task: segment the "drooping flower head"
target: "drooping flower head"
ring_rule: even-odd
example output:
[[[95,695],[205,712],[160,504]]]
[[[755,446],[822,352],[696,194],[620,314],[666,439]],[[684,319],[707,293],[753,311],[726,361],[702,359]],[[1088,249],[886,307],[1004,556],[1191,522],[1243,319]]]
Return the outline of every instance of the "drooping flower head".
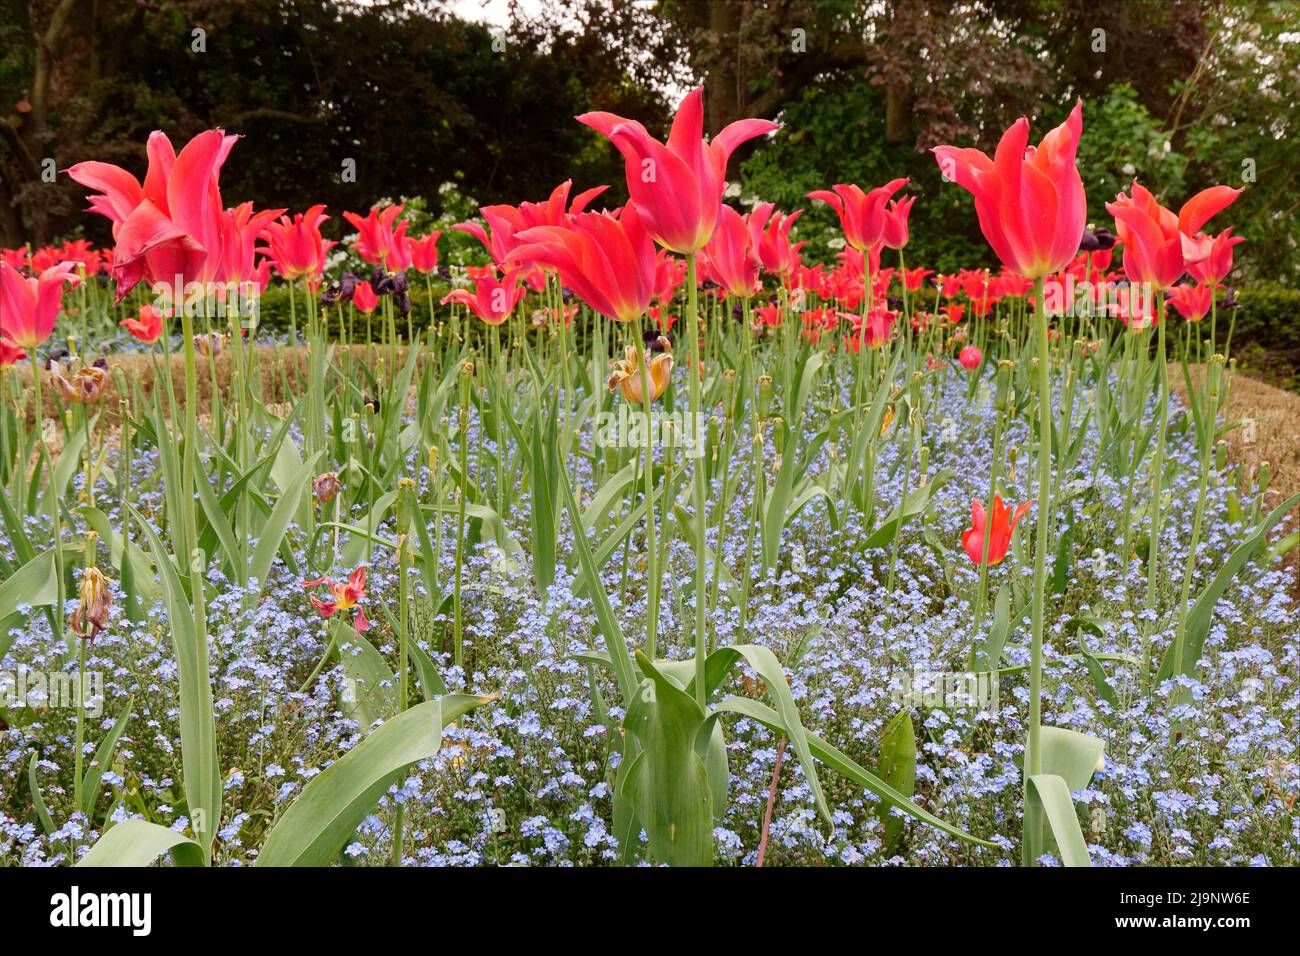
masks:
[[[140,308],[138,316],[134,318],[130,317],[122,320],[119,325],[135,338],[144,344],[153,344],[160,338],[164,330],[165,315],[162,310],[149,303]]]
[[[675,116],[666,145],[651,137],[642,124],[607,112],[591,112],[577,116],[578,121],[605,135],[624,156],[628,192],[639,209],[651,236],[666,248],[683,255],[701,249],[713,235],[722,199],[726,167],[732,153],[741,143],[779,128],[777,123],[750,118],[732,123],[706,143],[703,138],[703,88],[688,92]]]
[[[644,404],[643,372],[635,345],[628,345],[625,350],[625,358],[614,364],[607,382],[610,391],[619,390],[628,402],[639,406]],[[655,401],[662,396],[670,381],[673,364],[671,341],[664,335],[656,335],[650,342],[650,347],[647,351],[648,366],[646,372],[650,388],[650,400]]]
[[[1082,104],[1079,100],[1065,122],[1048,133],[1036,148],[1028,146],[1029,120],[1022,116],[1003,134],[992,161],[981,149],[938,146],[932,150],[946,178],[973,194],[980,227],[990,246],[1009,270],[1035,280],[1063,268],[1077,253],[1086,223],[1086,202],[1083,184],[1076,165],[1077,148],[1082,132]]]

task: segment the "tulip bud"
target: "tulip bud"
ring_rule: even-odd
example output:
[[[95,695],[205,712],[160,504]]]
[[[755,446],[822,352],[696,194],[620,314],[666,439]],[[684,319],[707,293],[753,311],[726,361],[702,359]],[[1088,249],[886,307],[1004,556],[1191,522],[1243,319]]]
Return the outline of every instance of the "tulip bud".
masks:
[[[1009,359],[1001,359],[998,363],[995,379],[995,408],[1006,413],[1010,407],[1012,376],[1015,365],[1014,361]]]
[[[1228,452],[1228,446],[1226,440],[1218,440],[1215,451],[1215,469],[1221,471],[1227,466]]]
[[[759,419],[764,420],[769,417],[773,396],[773,381],[770,375],[763,374],[758,377],[758,395],[757,406]]]
[[[782,455],[784,450],[785,437],[784,420],[780,416],[776,416],[771,419],[773,430],[773,435],[776,451],[778,456]]]
[[[1259,463],[1257,475],[1257,494],[1262,497],[1267,491],[1269,487],[1271,479],[1271,463],[1266,460]]]
[[[428,453],[428,469],[431,474],[436,476],[439,454],[439,446],[436,444],[430,446]]]
[[[397,480],[397,528],[401,541],[405,539],[419,514],[415,483],[410,477],[402,477]]]

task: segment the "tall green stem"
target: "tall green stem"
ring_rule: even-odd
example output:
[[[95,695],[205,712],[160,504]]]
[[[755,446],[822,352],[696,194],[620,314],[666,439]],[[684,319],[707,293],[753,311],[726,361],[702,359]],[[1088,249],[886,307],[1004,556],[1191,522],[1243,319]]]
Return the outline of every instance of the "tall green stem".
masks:
[[[705,458],[702,454],[694,463],[693,476],[694,508],[694,548],[696,567],[694,596],[695,610],[695,655],[696,673],[695,688],[697,701],[702,709],[705,705],[706,691],[705,665],[706,655],[706,627],[705,622],[706,600],[705,570],[706,480]],[[696,257],[694,251],[686,255],[687,266],[689,359],[688,368],[690,422],[687,426],[698,434],[695,424],[699,421],[701,398],[698,299],[696,279]]]

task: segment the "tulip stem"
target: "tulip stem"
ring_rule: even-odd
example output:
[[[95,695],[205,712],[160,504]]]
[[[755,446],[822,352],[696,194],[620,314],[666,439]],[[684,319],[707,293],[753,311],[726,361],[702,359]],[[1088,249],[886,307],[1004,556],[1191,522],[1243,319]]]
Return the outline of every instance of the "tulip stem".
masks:
[[[1159,353],[1160,399],[1159,419],[1156,450],[1151,483],[1152,492],[1150,541],[1148,551],[1146,610],[1149,612],[1142,625],[1142,640],[1144,651],[1144,660],[1149,670],[1150,617],[1156,606],[1162,514],[1163,478],[1165,464],[1169,393],[1169,386],[1165,328],[1167,323],[1159,320],[1159,312],[1155,312]]]
[[[633,335],[638,363],[638,371],[645,431],[643,448],[645,457],[644,478],[644,491],[646,502],[646,541],[647,627],[646,640],[647,656],[652,660],[656,659],[660,597],[659,561],[656,545],[656,530],[654,496],[652,424],[652,414],[653,386],[651,382],[647,354],[639,322]]]
[[[468,437],[469,395],[471,384],[472,369],[462,367],[459,422],[460,464],[461,487],[459,496],[456,547],[456,560],[454,584],[454,662],[461,667],[463,659],[463,613],[462,592],[468,483],[467,460]]]
[[[1050,446],[1052,417],[1049,366],[1048,321],[1043,299],[1044,282],[1041,276],[1035,280],[1035,321],[1037,344],[1037,377],[1039,408],[1039,434],[1038,467],[1039,504],[1033,574],[1032,622],[1029,684],[1029,723],[1024,766],[1024,832],[1022,836],[1022,865],[1033,865],[1035,851],[1039,844],[1040,814],[1030,806],[1029,779],[1041,772],[1042,760],[1040,743],[1043,640],[1045,612],[1046,558],[1051,509],[1051,450]]]
[[[695,522],[693,530],[696,565],[694,598],[695,616],[695,691],[697,702],[703,710],[706,702],[706,637],[705,614],[706,607],[705,568],[706,493],[705,456],[701,455],[695,462],[693,480]],[[696,255],[693,251],[686,254],[687,267],[689,359],[687,372],[689,386],[690,428],[698,435],[697,423],[699,419],[701,402],[701,371],[699,337],[698,294],[696,280]]]

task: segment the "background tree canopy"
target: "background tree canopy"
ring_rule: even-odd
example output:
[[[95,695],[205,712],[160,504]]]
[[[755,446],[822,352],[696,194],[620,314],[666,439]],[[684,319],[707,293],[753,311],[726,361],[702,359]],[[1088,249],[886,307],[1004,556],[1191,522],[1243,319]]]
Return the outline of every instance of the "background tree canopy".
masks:
[[[805,201],[807,190],[843,180],[872,185],[907,174],[918,196],[910,260],[941,268],[992,263],[969,202],[958,189],[945,189],[927,147],[946,141],[992,148],[1003,127],[1027,113],[1039,131],[1059,121],[1078,96],[1086,102],[1082,159],[1092,218],[1105,223],[1104,204],[1135,175],[1172,203],[1215,181],[1250,186],[1234,208],[1233,224],[1250,240],[1238,256],[1246,275],[1296,284],[1300,271],[1295,214],[1300,202],[1300,160],[1293,145],[1300,88],[1300,5],[1289,2],[1130,2],[1126,0],[735,0],[669,0],[637,5],[618,0],[547,0],[513,8],[508,28],[461,20],[453,3],[284,0],[0,0],[0,245],[36,244],[79,232],[106,243],[106,223],[81,214],[84,189],[44,173],[92,157],[143,170],[145,136],[160,127],[178,140],[217,125],[247,137],[222,174],[228,196],[296,210],[324,201],[332,211],[367,208],[380,197],[423,196],[437,214],[443,183],[483,203],[541,198],[562,179],[611,184],[610,202],[621,202],[622,164],[603,140],[571,118],[586,109],[610,109],[662,132],[674,100],[695,82],[705,84],[709,128],[751,115],[778,118],[785,127],[732,168],[742,195],[810,209],[801,224],[811,252],[825,254],[832,214]],[[355,182],[342,175],[347,159],[355,162]]]

